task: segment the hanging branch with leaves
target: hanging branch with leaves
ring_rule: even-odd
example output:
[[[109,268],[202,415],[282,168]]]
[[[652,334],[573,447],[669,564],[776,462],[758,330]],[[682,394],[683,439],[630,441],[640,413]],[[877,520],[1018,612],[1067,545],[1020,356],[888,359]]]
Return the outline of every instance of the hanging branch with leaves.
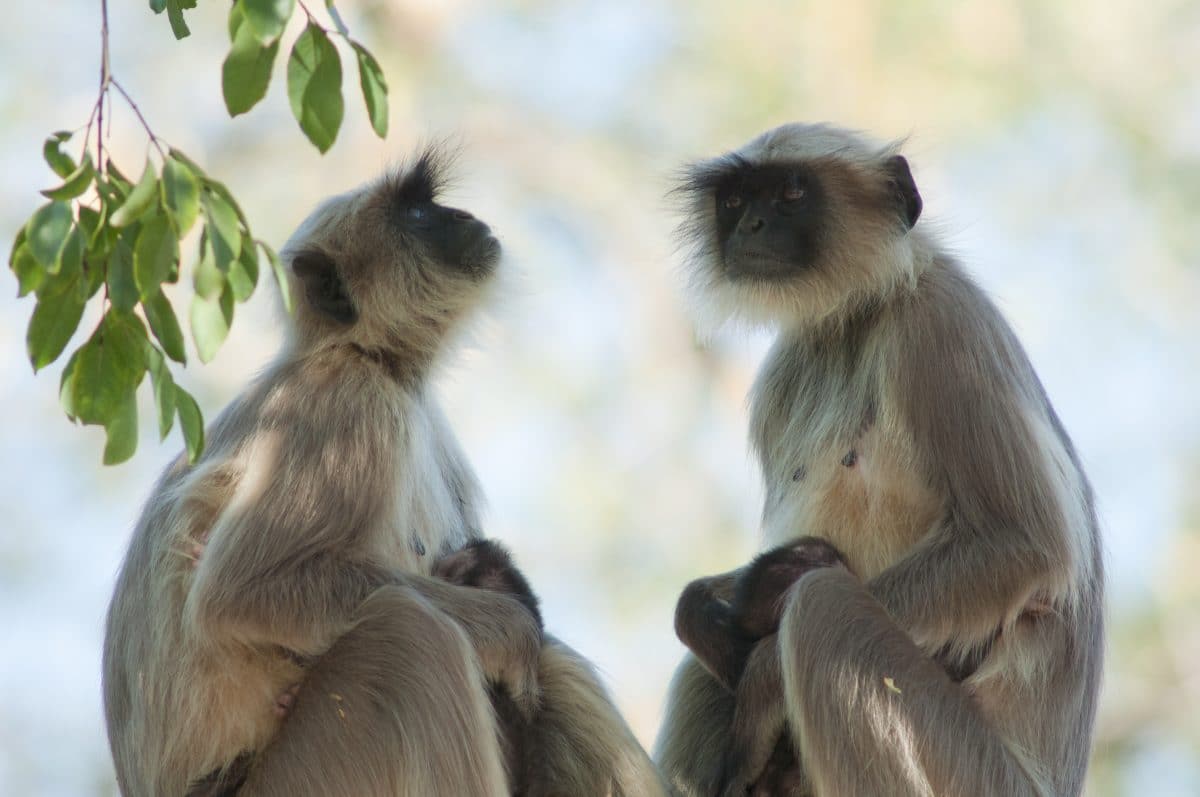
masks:
[[[193,290],[188,319],[195,351],[203,363],[212,360],[230,330],[236,305],[250,298],[258,283],[262,255],[271,266],[287,307],[289,300],[286,273],[274,250],[252,234],[246,215],[228,189],[188,157],[159,138],[110,68],[107,0],[101,0],[101,47],[99,95],[81,135],[78,160],[65,150],[81,131],[59,131],[45,139],[43,159],[63,183],[41,192],[49,201],[34,212],[13,241],[9,264],[18,281],[18,296],[34,295],[36,303],[27,332],[27,350],[35,372],[57,361],[74,335],[89,304],[98,305],[100,320],[86,341],[70,355],[60,383],[60,402],[70,420],[105,428],[104,464],[124,462],[137,450],[137,391],[149,373],[160,438],[166,438],[178,417],[190,461],[196,461],[204,447],[204,420],[196,400],[175,382],[168,360],[186,365],[184,331],[162,286],[179,282],[182,238],[198,227],[198,253],[191,273]],[[375,58],[350,36],[331,0],[325,1],[334,30],[324,28],[301,2],[308,23],[292,47],[287,66],[288,101],[303,133],[324,154],[334,143],[343,118],[341,60],[330,34],[340,36],[355,52],[363,96],[373,129],[383,138],[388,122],[386,82]],[[235,0],[228,15],[231,47],[222,67],[222,92],[230,116],[246,113],[266,95],[284,31],[295,10],[296,0]],[[148,138],[148,156],[137,181],[127,178],[106,153],[105,140],[111,133],[111,103],[114,90],[133,112]],[[182,12],[196,7],[196,0],[149,0],[154,13],[165,12],[177,39],[190,35]]]

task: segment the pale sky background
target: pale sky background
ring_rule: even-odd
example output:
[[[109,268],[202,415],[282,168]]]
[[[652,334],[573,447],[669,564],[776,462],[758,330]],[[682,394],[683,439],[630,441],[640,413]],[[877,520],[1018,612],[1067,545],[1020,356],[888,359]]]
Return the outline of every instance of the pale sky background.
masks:
[[[734,567],[754,553],[761,491],[745,442],[744,397],[767,339],[733,335],[699,346],[680,299],[666,190],[679,163],[732,148],[767,127],[791,120],[828,120],[887,137],[902,136],[927,208],[921,224],[935,224],[1011,319],[1079,449],[1100,499],[1110,574],[1111,646],[1090,795],[1200,793],[1200,586],[1200,505],[1194,485],[1200,473],[1200,223],[1200,3],[1162,0],[1054,3],[845,0],[839,3],[605,2],[339,2],[351,31],[377,54],[391,86],[391,136],[381,143],[367,126],[352,60],[345,61],[346,123],[333,149],[320,158],[291,119],[279,66],[265,103],[231,122],[219,97],[226,3],[205,2],[187,16],[195,35],[179,43],[143,1],[110,3],[113,68],[158,134],[231,186],[260,236],[278,245],[318,199],[373,177],[430,137],[453,135],[465,149],[454,199],[491,223],[507,248],[513,288],[441,383],[450,416],[491,500],[486,532],[508,541],[542,598],[548,626],[595,661],[641,739],[651,744],[670,675],[682,651],[670,628],[675,596],[689,578]],[[123,467],[101,468],[102,431],[71,426],[56,404],[61,361],[34,377],[23,347],[32,299],[16,300],[16,279],[0,278],[0,795],[113,795],[98,687],[103,614],[134,520],[155,476],[181,445],[178,430],[160,445],[145,409],[139,453]],[[85,123],[98,85],[99,2],[10,3],[0,37],[0,240],[7,242],[57,180],[40,159],[45,135]],[[214,364],[192,363],[180,377],[210,418],[268,361],[280,341],[271,280],[264,278]],[[124,172],[139,173],[147,149],[143,133],[116,96],[111,149]]]

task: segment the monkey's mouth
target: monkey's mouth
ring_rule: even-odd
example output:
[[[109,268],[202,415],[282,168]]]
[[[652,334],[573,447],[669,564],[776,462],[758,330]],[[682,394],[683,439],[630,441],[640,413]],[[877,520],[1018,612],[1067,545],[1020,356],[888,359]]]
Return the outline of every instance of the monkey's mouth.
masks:
[[[465,268],[480,276],[485,276],[493,271],[498,263],[502,252],[502,247],[498,239],[490,231],[482,234],[478,240],[468,247],[464,253],[462,261]]]
[[[805,270],[803,265],[764,252],[752,251],[742,251],[733,256],[726,254],[724,262],[727,277],[732,281],[754,280],[763,281],[778,281],[796,277]]]

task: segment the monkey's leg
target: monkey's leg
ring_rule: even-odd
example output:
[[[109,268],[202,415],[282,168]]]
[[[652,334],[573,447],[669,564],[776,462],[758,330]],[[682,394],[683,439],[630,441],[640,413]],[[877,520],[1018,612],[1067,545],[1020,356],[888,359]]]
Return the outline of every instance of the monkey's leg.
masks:
[[[664,720],[655,743],[654,759],[669,784],[683,797],[710,797],[719,793],[724,773],[725,757],[734,717],[735,697],[689,652],[677,669],[669,689]]]
[[[816,792],[823,795],[1038,795],[1052,792],[1040,771],[1071,770],[1078,763],[1060,754],[1091,716],[1080,708],[1081,688],[1048,688],[1047,682],[1004,671],[991,682],[1004,684],[1008,692],[998,706],[980,691],[973,698],[901,631],[861,583],[844,569],[830,568],[808,573],[795,585],[780,630],[783,679],[790,728],[798,740],[802,761]],[[1042,663],[1051,671],[1064,663],[1054,650],[1042,649]],[[1069,784],[1071,773],[1051,776]],[[1058,644],[1048,635],[1043,643]]]
[[[366,797],[412,797],[478,795],[501,797],[507,793],[494,719],[476,658],[464,633],[454,622],[407,587],[382,587],[370,595],[355,612],[353,624],[311,668],[280,731],[256,763],[241,794],[251,796],[352,795]]]
[[[538,671],[542,698],[541,707],[529,732],[525,770],[528,797],[551,797],[555,795],[610,795],[614,797],[652,797],[668,793],[656,768],[606,693],[590,664],[569,647],[549,636],[542,649]]]

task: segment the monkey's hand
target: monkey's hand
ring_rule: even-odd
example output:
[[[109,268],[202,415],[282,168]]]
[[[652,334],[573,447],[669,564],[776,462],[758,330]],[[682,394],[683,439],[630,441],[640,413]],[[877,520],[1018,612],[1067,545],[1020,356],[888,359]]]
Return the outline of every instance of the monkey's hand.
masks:
[[[770,790],[771,783],[802,782],[802,775],[787,732],[785,699],[777,634],[771,634],[755,644],[746,661],[745,668],[736,690],[736,704],[724,766],[724,797],[744,797],[748,794],[788,794],[792,792]]]
[[[433,575],[454,584],[462,586],[487,589],[512,595],[526,607],[536,620],[539,628],[543,627],[538,600],[526,578],[514,564],[510,553],[504,546],[493,540],[482,539],[476,540],[436,561],[433,567]]]
[[[735,572],[694,580],[686,586],[677,603],[675,614],[675,630],[678,637],[692,652],[709,673],[731,693],[735,689],[754,641],[742,633],[735,623],[731,605],[727,597],[732,591],[737,576]]]
[[[543,635],[542,622],[537,599],[527,581],[513,563],[507,549],[491,540],[478,540],[440,559],[434,564],[432,572],[435,578],[424,592],[437,605],[453,617],[465,631],[479,657],[484,673],[494,689],[504,692],[526,722],[536,713],[540,698],[537,675]]]
[[[819,537],[805,536],[758,555],[744,571],[736,583],[733,605],[734,621],[744,634],[755,641],[776,633],[786,604],[785,597],[788,589],[806,573],[819,568],[846,565],[843,555],[829,542]]]

